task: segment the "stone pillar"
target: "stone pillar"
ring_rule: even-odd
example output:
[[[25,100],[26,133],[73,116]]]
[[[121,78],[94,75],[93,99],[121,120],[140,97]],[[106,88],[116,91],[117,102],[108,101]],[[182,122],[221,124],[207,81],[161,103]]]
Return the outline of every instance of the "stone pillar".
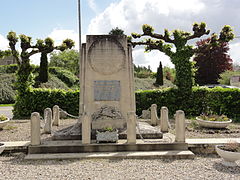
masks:
[[[60,116],[59,110],[59,106],[55,105],[54,107],[53,105],[53,125],[55,126],[59,126]]]
[[[31,145],[40,145],[41,140],[40,139],[40,116],[38,112],[35,112],[31,114]]]
[[[169,124],[168,109],[167,107],[161,107],[161,113],[160,122],[160,126],[161,132],[168,132]]]
[[[180,110],[176,111],[175,124],[176,122],[176,135],[175,142],[185,142],[185,116],[184,111]]]
[[[151,107],[151,125],[156,126],[157,124],[158,119],[157,112],[157,105],[156,104],[152,104]]]
[[[44,111],[44,122],[45,120],[44,129],[44,133],[51,134],[52,124],[52,110],[50,108],[46,108]]]
[[[130,144],[136,144],[136,116],[134,111],[131,111],[127,113],[127,143]]]
[[[82,117],[82,144],[90,144],[91,142],[91,119],[89,115],[88,114],[84,114]]]

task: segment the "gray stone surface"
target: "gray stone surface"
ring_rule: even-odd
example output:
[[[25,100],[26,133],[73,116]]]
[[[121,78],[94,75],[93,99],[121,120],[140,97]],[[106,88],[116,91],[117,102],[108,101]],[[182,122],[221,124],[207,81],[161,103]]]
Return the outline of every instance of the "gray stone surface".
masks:
[[[109,81],[104,80],[106,81],[101,80],[103,81],[94,81],[94,100],[97,101],[119,101],[120,99],[120,81],[115,80]]]

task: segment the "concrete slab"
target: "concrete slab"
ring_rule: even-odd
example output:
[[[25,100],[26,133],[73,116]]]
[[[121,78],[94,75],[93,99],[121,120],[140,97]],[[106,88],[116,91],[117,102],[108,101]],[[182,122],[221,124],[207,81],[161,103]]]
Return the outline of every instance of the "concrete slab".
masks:
[[[0,143],[3,143],[5,145],[5,149],[4,152],[27,152],[28,148],[29,144],[30,146],[30,141],[14,141],[10,142],[1,142]]]
[[[186,150],[187,151],[158,151],[138,152],[107,152],[101,153],[103,152],[95,153],[67,153],[47,154],[28,154],[25,158],[25,160],[40,160],[60,159],[127,159],[125,158],[130,159],[159,158],[167,158],[186,159],[193,159],[195,155],[190,151]]]
[[[206,138],[202,139],[204,138],[201,138],[197,139],[186,139],[186,142],[189,144],[195,145],[200,144],[220,144],[232,142],[234,141],[240,143],[240,138]]]

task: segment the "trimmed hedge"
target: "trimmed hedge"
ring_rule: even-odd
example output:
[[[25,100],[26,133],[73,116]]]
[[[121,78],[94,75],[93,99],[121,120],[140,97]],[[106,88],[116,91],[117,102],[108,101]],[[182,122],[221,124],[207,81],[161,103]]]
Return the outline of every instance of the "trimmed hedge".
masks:
[[[18,68],[17,64],[12,64],[10,65],[0,65],[0,73],[15,73],[16,72]]]
[[[136,110],[138,115],[141,115],[142,110],[147,109],[153,104],[158,104],[158,112],[160,112],[161,106],[167,106],[169,110],[170,115],[173,115],[176,111],[180,109],[184,111],[187,116],[196,116],[200,114],[205,111],[208,107],[215,113],[221,113],[225,114],[230,117],[235,119],[240,117],[240,89],[231,89],[218,87],[213,89],[205,88],[193,88],[192,94],[187,96],[187,97],[176,89],[172,88],[165,89],[161,90],[156,90],[136,91]],[[36,111],[42,113],[45,108],[50,107],[57,105],[69,113],[74,115],[78,115],[79,101],[79,91],[72,91],[41,89],[32,89],[31,91],[27,92],[23,98],[17,100],[17,102],[14,107],[14,117],[17,118],[29,117],[32,112]]]
[[[67,90],[69,91],[57,89],[47,89],[35,88],[37,89],[32,89],[24,94],[24,96],[22,97],[17,96],[16,102],[14,105],[13,113],[14,115],[14,119],[16,119],[29,118],[32,112],[39,112],[43,114],[44,109],[48,107],[52,108],[55,104],[69,113],[74,115],[78,115],[79,103],[79,91]]]

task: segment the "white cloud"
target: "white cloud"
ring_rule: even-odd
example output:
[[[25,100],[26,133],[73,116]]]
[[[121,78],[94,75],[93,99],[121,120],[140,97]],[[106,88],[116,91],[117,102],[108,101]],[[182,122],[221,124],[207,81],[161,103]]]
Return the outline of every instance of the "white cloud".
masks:
[[[230,50],[229,52],[231,59],[232,57],[233,63],[240,64],[240,42],[236,42],[238,43],[230,44]]]
[[[55,29],[47,36],[53,39],[55,43],[55,45],[59,45],[63,42],[62,41],[68,38],[73,40],[74,42],[75,40],[75,48],[77,49],[79,46],[79,37],[78,33],[73,30],[57,29]]]
[[[0,50],[7,50],[9,46],[9,42],[8,41],[4,36],[0,34]]]
[[[239,21],[240,17],[240,5],[239,0],[232,0],[229,4],[229,0],[188,0],[147,0],[121,0],[111,4],[101,13],[96,16],[91,22],[88,28],[88,34],[107,34],[113,28],[118,27],[124,30],[128,35],[132,32],[141,32],[141,28],[142,24],[148,24],[152,25],[157,33],[162,33],[166,27],[168,30],[180,29],[191,32],[193,22],[206,22],[211,32],[219,32],[224,25],[228,24],[232,26],[236,29],[240,29],[240,25]],[[161,55],[153,51],[147,54],[142,50],[135,48],[133,52],[134,60],[135,64],[151,64],[155,67],[156,56]],[[232,59],[240,59],[240,57],[237,53],[237,47],[231,45],[234,49],[230,51]],[[165,63],[171,66],[171,62],[164,56],[158,56],[159,61],[163,58]],[[156,69],[153,66],[152,69]]]
[[[98,10],[95,0],[87,0],[88,2],[89,7],[96,13],[98,12]]]

